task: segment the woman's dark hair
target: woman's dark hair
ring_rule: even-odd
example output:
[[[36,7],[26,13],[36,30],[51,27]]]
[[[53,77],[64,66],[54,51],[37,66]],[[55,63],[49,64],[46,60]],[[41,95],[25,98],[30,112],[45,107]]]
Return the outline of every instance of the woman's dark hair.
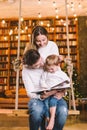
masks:
[[[38,51],[34,49],[29,49],[31,50],[27,50],[23,57],[23,64],[26,65],[31,66],[37,62],[39,60],[40,56],[39,52]]]
[[[33,44],[36,46],[37,49],[38,47],[36,44],[36,37],[41,34],[41,35],[45,35],[48,39],[48,33],[46,29],[42,26],[36,26],[32,31],[32,39],[31,39]]]

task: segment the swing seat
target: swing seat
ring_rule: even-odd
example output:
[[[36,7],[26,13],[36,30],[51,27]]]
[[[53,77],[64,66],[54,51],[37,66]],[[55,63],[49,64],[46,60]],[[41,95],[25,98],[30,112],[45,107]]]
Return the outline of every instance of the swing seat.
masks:
[[[28,110],[26,109],[20,109],[16,110],[12,109],[0,109],[0,114],[7,114],[17,116],[28,116],[29,114]],[[78,110],[69,110],[68,113],[70,115],[79,115],[80,113],[80,111]]]
[[[79,115],[80,113],[80,111],[78,110],[69,110],[68,113],[70,115]]]

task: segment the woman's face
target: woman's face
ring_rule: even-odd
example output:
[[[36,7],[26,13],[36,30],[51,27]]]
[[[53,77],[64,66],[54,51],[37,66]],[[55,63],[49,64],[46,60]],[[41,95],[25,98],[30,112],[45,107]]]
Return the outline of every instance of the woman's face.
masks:
[[[37,36],[36,39],[36,44],[39,48],[42,47],[46,46],[48,42],[48,40],[47,36],[43,35],[42,36],[41,34]]]

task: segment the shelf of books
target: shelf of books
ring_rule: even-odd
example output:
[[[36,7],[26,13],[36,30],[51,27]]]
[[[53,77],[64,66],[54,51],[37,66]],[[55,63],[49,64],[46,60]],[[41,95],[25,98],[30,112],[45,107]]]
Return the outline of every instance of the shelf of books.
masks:
[[[2,20],[4,21],[0,22],[0,91],[5,91],[3,90],[7,89],[7,87],[9,83],[9,41],[8,37],[9,27],[9,22],[7,21]]]
[[[11,89],[15,89],[16,83],[16,73],[14,70],[12,62],[14,60],[17,58],[18,44],[18,20],[14,19],[11,19],[3,20],[1,18],[0,23],[0,91],[10,90]],[[20,38],[20,57],[22,57],[25,46],[30,43],[31,39],[31,34],[32,30],[36,25],[40,25],[44,26],[47,30],[49,34],[49,40],[51,40],[55,41],[58,46],[60,54],[65,56],[66,58],[67,54],[67,44],[66,27],[66,22],[65,18],[58,18],[60,19],[52,18],[47,18],[33,19],[26,18],[21,21]],[[74,18],[69,18],[68,22],[69,32],[69,39],[70,55],[72,59],[73,64],[77,67],[78,57],[78,53],[77,55],[78,50],[78,46],[77,25],[77,20],[76,22]],[[19,83],[19,88],[24,86],[23,85],[21,74],[21,72],[20,70]]]
[[[66,20],[65,19],[61,19],[59,20],[55,20],[55,31],[56,33],[55,40],[59,48],[59,50],[60,54],[65,56],[65,58],[68,54],[67,41],[66,26]],[[69,39],[69,48],[70,56],[75,67],[77,66],[77,58],[78,60],[77,55],[77,44],[78,46],[77,41],[78,43],[77,39],[78,41],[77,36],[77,21],[74,20],[76,19],[71,18],[69,19],[68,20],[68,33],[69,37],[68,35]]]

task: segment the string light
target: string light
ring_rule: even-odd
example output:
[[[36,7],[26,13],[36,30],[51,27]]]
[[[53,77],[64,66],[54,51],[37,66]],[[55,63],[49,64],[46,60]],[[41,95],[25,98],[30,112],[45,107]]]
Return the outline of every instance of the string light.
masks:
[[[38,12],[38,17],[41,18],[41,14],[39,13]]]
[[[24,30],[22,28],[21,32],[24,33]]]
[[[31,37],[31,34],[28,34],[28,37]]]
[[[70,6],[68,2],[67,5],[68,9]]]
[[[26,25],[25,30],[28,30],[28,26],[27,27]]]
[[[58,17],[60,16],[56,15],[56,19],[60,18]]]
[[[75,18],[75,21],[79,20],[77,19],[79,18]]]
[[[2,20],[2,24],[5,24],[5,20]]]
[[[72,6],[71,9],[73,12],[75,10]]]
[[[12,35],[13,31],[12,28],[9,33],[9,35]]]
[[[55,12],[58,13],[58,9],[56,8],[55,7]]]
[[[43,25],[43,21],[41,21],[40,24]]]
[[[71,7],[74,7],[74,4],[75,3],[71,2]]]
[[[7,39],[6,35],[4,38],[5,42]]]
[[[48,22],[47,27],[50,27],[50,24]]]
[[[38,0],[38,4],[41,4],[41,0]]]
[[[16,39],[18,39],[18,36],[16,36]]]
[[[83,6],[79,3],[78,6],[80,8]]]
[[[24,20],[22,16],[21,18],[21,22],[25,21]]]
[[[78,15],[75,14],[72,16],[76,17]]]
[[[53,2],[53,6],[55,7],[56,6],[56,2],[54,0]]]

